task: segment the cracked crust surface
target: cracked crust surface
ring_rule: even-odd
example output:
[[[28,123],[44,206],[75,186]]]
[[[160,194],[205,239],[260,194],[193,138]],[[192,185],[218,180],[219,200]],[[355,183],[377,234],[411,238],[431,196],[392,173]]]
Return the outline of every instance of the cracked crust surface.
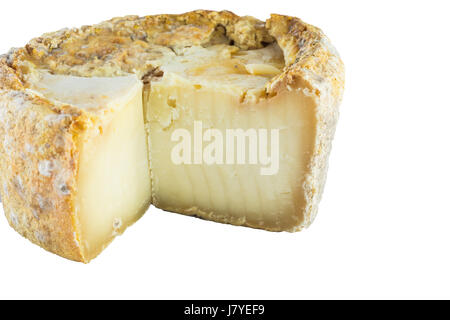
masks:
[[[285,66],[282,73],[270,80],[265,87],[266,99],[285,91],[299,88],[316,98],[318,124],[315,150],[309,176],[304,187],[307,204],[304,223],[295,229],[298,230],[308,226],[315,217],[325,181],[328,155],[334,133],[344,86],[344,66],[336,51],[321,30],[305,23],[297,18],[274,14],[265,22],[249,17],[240,17],[228,11],[217,12],[200,10],[178,15],[132,16],[116,18],[95,25],[72,29],[66,29],[43,35],[30,41],[25,47],[13,49],[7,54],[0,57],[0,142],[4,145],[0,152],[1,193],[6,215],[11,226],[28,239],[46,249],[69,259],[86,262],[79,247],[77,236],[78,222],[73,203],[76,190],[77,160],[77,139],[79,132],[97,120],[96,115],[68,105],[58,105],[34,94],[29,88],[29,80],[34,77],[38,69],[45,69],[54,74],[69,74],[79,76],[118,76],[132,73],[147,82],[164,60],[176,55],[180,48],[197,45],[206,47],[217,44],[235,45],[239,50],[259,49],[276,42],[284,54]]]

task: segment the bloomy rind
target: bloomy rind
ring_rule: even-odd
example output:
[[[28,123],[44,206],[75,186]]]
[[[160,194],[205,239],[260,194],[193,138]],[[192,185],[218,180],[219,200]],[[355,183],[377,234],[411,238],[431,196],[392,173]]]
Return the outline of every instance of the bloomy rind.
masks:
[[[297,18],[273,14],[265,23],[251,17],[240,17],[228,11],[219,12],[199,10],[179,15],[133,16],[117,18],[96,25],[58,31],[33,39],[23,48],[14,49],[0,57],[0,135],[3,145],[0,152],[1,193],[7,218],[12,227],[24,236],[45,249],[72,260],[87,262],[82,253],[77,235],[78,225],[73,196],[76,187],[75,180],[77,169],[77,133],[90,121],[89,116],[74,107],[56,105],[28,90],[28,81],[38,67],[47,69],[54,73],[84,76],[112,76],[134,73],[141,77],[158,66],[151,64],[167,54],[176,52],[177,46],[196,45],[205,46],[225,41],[244,50],[259,48],[276,41],[284,52],[286,65],[282,73],[266,84],[267,99],[286,90],[300,90],[316,99],[318,124],[315,147],[311,168],[304,186],[307,203],[302,224],[289,231],[296,231],[308,226],[314,219],[323,189],[329,153],[338,115],[338,107],[342,98],[344,83],[344,66],[336,51],[321,31]],[[44,161],[59,160],[59,167],[48,172]],[[63,190],[56,188],[62,171],[65,177]],[[246,225],[246,221],[221,221],[235,224]],[[154,45],[168,47],[161,52],[155,50]],[[56,140],[64,141],[61,146],[57,147]],[[26,152],[27,148],[35,152]]]

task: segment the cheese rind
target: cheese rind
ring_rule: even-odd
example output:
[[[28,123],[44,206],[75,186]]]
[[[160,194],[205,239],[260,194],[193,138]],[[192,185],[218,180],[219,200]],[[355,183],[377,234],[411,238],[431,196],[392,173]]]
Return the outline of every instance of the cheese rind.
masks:
[[[76,261],[86,261],[80,249],[78,238],[78,218],[73,209],[74,193],[76,189],[77,151],[74,139],[77,135],[78,129],[74,124],[79,121],[83,123],[86,116],[69,112],[74,110],[65,109],[65,117],[51,110],[52,105],[49,101],[22,91],[13,91],[0,95],[1,118],[0,134],[9,147],[0,153],[1,186],[2,202],[5,214],[11,226],[22,235],[34,243],[52,252]]]

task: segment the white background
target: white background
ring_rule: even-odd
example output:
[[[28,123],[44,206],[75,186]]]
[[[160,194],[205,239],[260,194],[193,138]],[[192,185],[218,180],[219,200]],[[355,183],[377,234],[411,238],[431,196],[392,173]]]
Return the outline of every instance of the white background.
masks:
[[[41,1],[8,1],[3,3],[0,12],[0,52],[5,52],[12,46],[22,46],[30,39],[48,31],[94,23],[116,16],[135,14],[179,13],[195,9],[227,9],[239,14],[265,19],[273,12],[296,16],[323,29],[338,49],[346,65],[346,89],[331,157],[327,184],[317,219],[309,229],[300,233],[273,233],[219,224],[160,211],[153,208],[100,256],[88,265],[71,262],[48,253],[19,236],[8,226],[4,215],[0,215],[0,298],[230,298],[234,299],[291,298],[450,298],[450,146],[449,60],[450,52],[450,27],[448,1],[282,1],[169,1],[81,1]]]

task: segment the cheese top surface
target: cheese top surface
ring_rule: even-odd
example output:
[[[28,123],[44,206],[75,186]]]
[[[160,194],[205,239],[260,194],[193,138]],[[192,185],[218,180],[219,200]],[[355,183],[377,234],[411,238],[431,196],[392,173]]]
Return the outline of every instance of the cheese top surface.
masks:
[[[23,48],[14,49],[2,58],[8,67],[1,67],[0,87],[28,88],[27,75],[33,74],[35,70],[47,70],[52,74],[69,75],[85,77],[113,77],[134,74],[140,79],[153,78],[156,72],[162,71],[198,82],[236,86],[246,90],[260,89],[263,87],[267,97],[273,96],[288,86],[294,88],[300,84],[297,79],[303,79],[317,86],[329,86],[334,99],[339,100],[342,94],[344,81],[342,63],[334,48],[320,30],[296,18],[278,15],[273,15],[264,22],[249,16],[240,17],[228,11],[219,12],[199,10],[179,15],[131,16],[116,18],[94,25],[48,33],[32,40]],[[17,71],[17,77],[11,75],[9,67]]]
[[[270,79],[282,72],[284,65],[284,60],[282,51],[276,44],[272,44],[264,48],[251,50],[240,50],[236,46],[222,45],[216,45],[205,48],[197,46],[180,49],[175,57],[170,57],[161,65],[160,69],[166,74],[175,74],[195,83],[205,86],[231,86],[249,90],[252,89],[263,88]]]
[[[135,75],[106,78],[102,77],[81,77],[66,75],[53,75],[46,72],[41,72],[39,77],[34,81],[32,81],[30,86],[32,90],[36,91],[48,99],[67,104],[84,109],[92,110],[113,108],[129,101],[142,87],[141,83]]]
[[[281,73],[284,65],[283,53],[277,44],[271,44],[264,48],[251,50],[240,50],[236,46],[222,45],[216,45],[206,48],[199,46],[188,47],[177,50],[176,56],[172,51],[156,62],[163,78],[167,78],[167,82],[179,80],[188,82],[198,87],[217,87],[244,92],[250,90],[263,90],[267,83],[275,76]],[[28,84],[30,89],[51,100],[92,111],[99,109],[110,108],[125,102],[140,88],[140,81],[135,74],[112,77],[87,77],[49,73],[47,70],[38,70],[28,78]]]

